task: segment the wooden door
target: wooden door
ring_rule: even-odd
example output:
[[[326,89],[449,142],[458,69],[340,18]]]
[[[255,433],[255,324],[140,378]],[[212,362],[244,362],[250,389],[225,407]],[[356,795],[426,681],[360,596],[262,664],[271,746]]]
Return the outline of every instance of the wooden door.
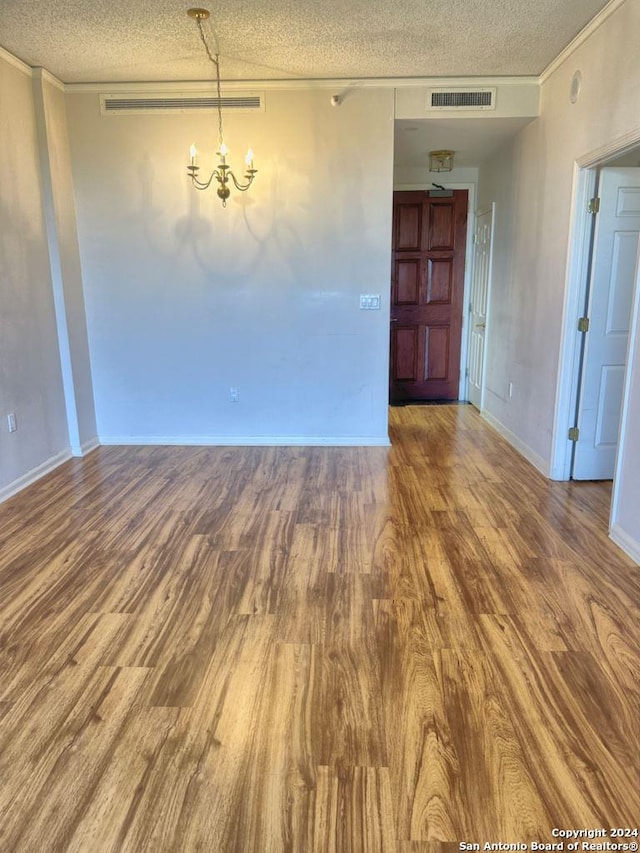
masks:
[[[458,400],[464,277],[464,267],[468,195],[466,190],[458,190],[450,197],[430,197],[428,191],[401,191],[394,192],[391,303],[390,402],[445,400]]]

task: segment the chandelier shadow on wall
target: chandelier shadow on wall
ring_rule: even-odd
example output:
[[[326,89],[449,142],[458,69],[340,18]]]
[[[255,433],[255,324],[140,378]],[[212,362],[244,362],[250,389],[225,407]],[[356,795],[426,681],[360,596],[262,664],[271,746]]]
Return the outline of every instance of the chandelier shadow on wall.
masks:
[[[201,40],[208,58],[215,68],[218,124],[218,149],[216,153],[218,161],[210,176],[205,180],[200,180],[199,175],[200,168],[197,164],[197,150],[194,143],[190,148],[190,163],[186,170],[194,187],[199,190],[209,189],[215,179],[217,193],[224,208],[231,193],[230,183],[231,181],[237,190],[243,192],[249,189],[257,173],[253,160],[253,153],[250,147],[245,158],[246,169],[242,179],[237,179],[231,168],[226,161],[228,149],[224,141],[223,132],[221,87],[220,72],[220,57],[218,52],[212,53],[205,34],[203,24],[210,16],[209,10],[202,8],[192,8],[187,11],[188,16],[196,22]]]

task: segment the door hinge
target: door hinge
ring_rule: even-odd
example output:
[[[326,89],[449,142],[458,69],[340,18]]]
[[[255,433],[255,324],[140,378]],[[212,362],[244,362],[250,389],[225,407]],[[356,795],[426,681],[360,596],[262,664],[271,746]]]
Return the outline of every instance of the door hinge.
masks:
[[[592,214],[597,214],[600,209],[600,197],[594,197],[589,200],[588,207],[588,212]]]
[[[579,439],[579,427],[573,427],[568,430],[568,438],[570,441],[577,442]]]
[[[589,332],[589,317],[582,317],[578,319],[578,332]]]

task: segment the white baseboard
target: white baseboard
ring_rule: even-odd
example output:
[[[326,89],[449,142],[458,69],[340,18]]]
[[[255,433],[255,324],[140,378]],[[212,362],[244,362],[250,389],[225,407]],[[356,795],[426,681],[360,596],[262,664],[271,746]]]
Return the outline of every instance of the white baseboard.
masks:
[[[616,523],[611,526],[609,535],[613,542],[619,547],[633,560],[640,566],[640,542],[633,538]]]
[[[100,445],[183,446],[369,446],[390,446],[388,435],[374,436],[308,436],[290,435],[286,436],[256,435],[238,436],[234,435],[158,436],[106,436],[101,435],[98,440]]]
[[[100,446],[99,438],[95,437],[79,445],[71,445],[71,452],[74,457],[84,457],[96,449]]]
[[[6,486],[0,489],[0,503],[6,500],[52,471],[71,458],[72,454],[70,447],[66,449],[55,455]]]
[[[550,466],[548,461],[544,459],[536,453],[527,445],[523,442],[497,419],[486,411],[482,411],[480,416],[504,438],[541,473],[548,479],[550,478]]]

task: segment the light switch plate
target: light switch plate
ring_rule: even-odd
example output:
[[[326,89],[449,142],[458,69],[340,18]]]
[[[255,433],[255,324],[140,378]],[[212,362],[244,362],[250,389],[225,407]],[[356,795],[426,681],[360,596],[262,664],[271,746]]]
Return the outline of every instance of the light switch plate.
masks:
[[[380,294],[360,294],[360,310],[380,310]]]

